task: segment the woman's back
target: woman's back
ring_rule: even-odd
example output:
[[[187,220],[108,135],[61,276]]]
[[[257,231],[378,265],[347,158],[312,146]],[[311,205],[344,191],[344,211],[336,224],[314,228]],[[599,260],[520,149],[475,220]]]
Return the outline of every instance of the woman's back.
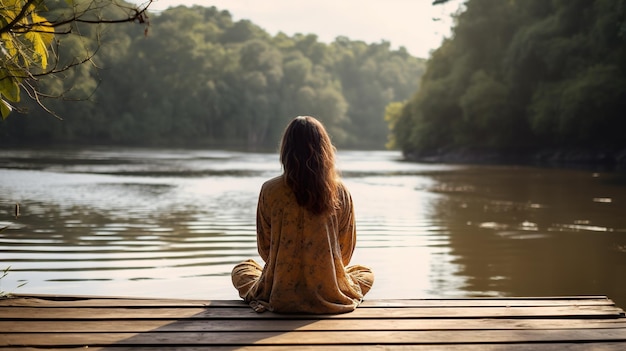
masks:
[[[356,308],[373,283],[373,274],[369,268],[358,266],[348,266],[356,243],[354,210],[351,196],[339,179],[334,167],[334,148],[322,124],[312,117],[296,117],[286,128],[281,144],[280,157],[284,174],[265,182],[260,192],[257,210],[257,243],[259,254],[266,264],[262,267],[252,260],[244,261],[233,269],[232,278],[240,296],[259,312],[268,309],[278,312],[333,313],[349,312]]]
[[[350,278],[344,267],[349,263],[356,241],[352,200],[344,187],[340,186],[340,206],[332,213],[317,215],[312,213],[296,203],[295,197],[281,176],[268,181],[263,185],[259,199],[257,219],[257,236],[259,252],[266,263],[266,273],[260,279],[253,293],[256,300],[267,302],[275,312],[338,313],[351,311],[358,305],[363,296],[359,285]]]

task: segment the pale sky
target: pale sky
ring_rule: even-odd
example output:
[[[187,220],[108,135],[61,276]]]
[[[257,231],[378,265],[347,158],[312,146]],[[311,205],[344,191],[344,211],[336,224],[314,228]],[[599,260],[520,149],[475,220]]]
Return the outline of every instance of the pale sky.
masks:
[[[290,36],[297,33],[317,35],[320,42],[329,43],[339,36],[345,36],[352,40],[361,40],[367,43],[377,43],[383,40],[389,41],[394,49],[403,46],[412,54],[419,57],[428,58],[431,50],[435,49],[440,45],[443,38],[449,36],[452,23],[450,16],[459,6],[460,0],[455,0],[445,5],[432,6],[432,0],[263,0],[155,0],[150,7],[151,12],[157,12],[172,6],[185,5],[215,6],[221,10],[228,10],[236,21],[246,18],[272,35],[282,32]],[[132,0],[131,2],[142,4],[146,0]]]

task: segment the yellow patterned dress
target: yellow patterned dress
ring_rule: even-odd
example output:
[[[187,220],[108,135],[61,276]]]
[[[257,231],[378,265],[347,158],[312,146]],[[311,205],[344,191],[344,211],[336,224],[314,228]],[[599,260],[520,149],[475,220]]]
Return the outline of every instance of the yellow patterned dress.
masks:
[[[372,286],[374,277],[370,269],[359,265],[348,266],[356,244],[356,233],[352,197],[344,186],[340,186],[340,208],[332,213],[325,215],[315,215],[298,205],[294,193],[285,183],[282,175],[264,183],[260,192],[257,211],[257,238],[258,252],[266,264],[263,268],[253,260],[247,260],[234,267],[232,274],[233,283],[240,296],[258,312],[268,310],[280,313],[299,313],[328,314],[349,312],[355,309]]]

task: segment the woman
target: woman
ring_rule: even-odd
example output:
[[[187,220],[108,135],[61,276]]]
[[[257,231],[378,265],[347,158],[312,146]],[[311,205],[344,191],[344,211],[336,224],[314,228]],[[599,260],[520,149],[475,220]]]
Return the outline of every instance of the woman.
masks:
[[[348,266],[356,244],[356,234],[352,196],[341,182],[335,170],[335,150],[322,124],[314,118],[308,116],[294,118],[285,130],[281,143],[280,158],[283,168],[283,174],[264,183],[260,192],[257,210],[257,238],[258,252],[266,264],[263,268],[253,260],[247,260],[235,266],[232,272],[232,280],[240,295],[257,313],[266,310],[282,313],[305,313],[324,314],[349,312],[355,309],[372,286],[374,277],[370,269],[362,266]]]

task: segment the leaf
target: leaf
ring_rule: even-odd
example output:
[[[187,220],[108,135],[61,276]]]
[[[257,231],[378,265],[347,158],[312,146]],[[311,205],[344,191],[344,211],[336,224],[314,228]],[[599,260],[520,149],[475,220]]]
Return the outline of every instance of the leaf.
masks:
[[[13,36],[7,32],[5,32],[0,34],[0,38],[4,44],[4,48],[8,51],[9,56],[12,57],[16,56],[18,52],[15,44],[15,40]]]
[[[32,29],[24,34],[24,38],[31,42],[33,47],[32,62],[39,62],[42,68],[46,68],[48,61],[48,54],[47,45],[49,45],[54,37],[54,29],[46,19],[46,18],[37,14],[35,4],[31,4],[29,7],[29,16],[25,17],[23,21],[28,22],[30,19],[30,24]]]
[[[18,13],[17,9],[19,9],[18,5],[16,0],[10,1],[12,0],[9,0],[8,3],[4,1],[2,1],[2,6],[0,10],[0,14],[2,15],[3,23],[3,24],[11,22],[16,16],[17,18]]]
[[[0,113],[2,117],[2,119],[6,119],[10,113],[11,113],[12,109],[11,105],[3,99],[0,98]]]
[[[26,39],[32,43],[34,52],[33,57],[34,62],[39,61],[42,67],[42,68],[46,68],[47,64],[47,51],[46,46],[42,38],[41,34],[33,32],[29,32],[24,35]]]
[[[54,29],[51,23],[45,18],[41,16],[36,13],[32,13],[31,15],[33,27],[33,31],[37,32],[40,34],[43,41],[45,45],[49,45],[52,41],[54,37]]]
[[[0,79],[0,94],[10,101],[16,102],[20,101],[20,91],[18,83],[13,79],[9,77],[4,78]]]

